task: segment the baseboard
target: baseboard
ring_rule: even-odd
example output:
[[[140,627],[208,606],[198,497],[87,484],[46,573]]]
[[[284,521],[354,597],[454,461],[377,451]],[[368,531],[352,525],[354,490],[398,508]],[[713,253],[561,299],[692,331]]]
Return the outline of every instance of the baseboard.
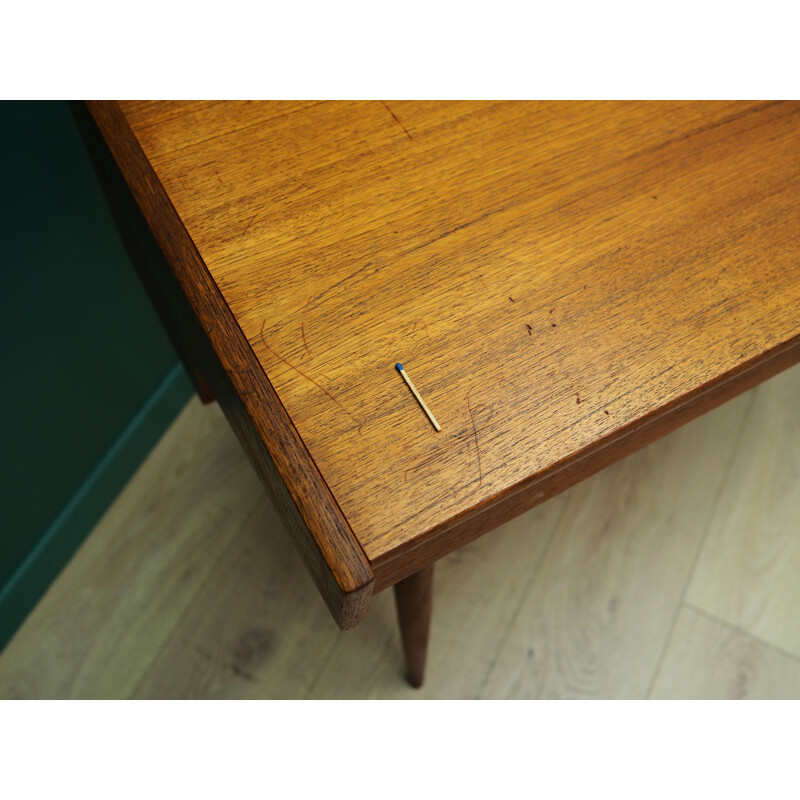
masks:
[[[32,550],[0,591],[0,651],[5,646],[53,581],[192,395],[192,386],[182,366],[178,363],[167,374],[158,387],[93,470],[69,502],[47,529]]]

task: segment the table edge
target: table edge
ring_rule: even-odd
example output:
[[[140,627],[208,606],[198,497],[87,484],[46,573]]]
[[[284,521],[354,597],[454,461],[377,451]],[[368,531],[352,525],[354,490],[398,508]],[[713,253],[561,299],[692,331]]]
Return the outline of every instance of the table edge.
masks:
[[[352,628],[365,618],[374,587],[372,566],[238,323],[216,284],[116,100],[85,102],[157,241],[216,358],[204,365],[212,374],[205,376],[261,479],[275,500],[316,585],[340,629]]]
[[[371,563],[375,574],[375,593],[383,590],[486,533],[549,499],[685,424],[786,369],[800,362],[800,333],[713,380],[655,409],[650,413],[604,438],[489,498],[479,506],[449,519],[413,540],[374,558]]]

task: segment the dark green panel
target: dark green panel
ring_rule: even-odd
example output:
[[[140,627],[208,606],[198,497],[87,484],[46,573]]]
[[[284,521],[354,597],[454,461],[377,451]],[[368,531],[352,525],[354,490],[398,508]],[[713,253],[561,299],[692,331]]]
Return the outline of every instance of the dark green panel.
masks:
[[[10,580],[0,588],[0,650],[4,646],[114,498],[187,401],[193,390],[181,365],[175,365],[139,412],[128,425],[48,528],[40,537]]]
[[[0,590],[145,406],[178,361],[130,264],[66,102],[32,103],[5,102],[0,104],[0,268],[2,279],[0,334],[3,343],[4,385],[0,398],[0,471],[2,522],[0,529]]]

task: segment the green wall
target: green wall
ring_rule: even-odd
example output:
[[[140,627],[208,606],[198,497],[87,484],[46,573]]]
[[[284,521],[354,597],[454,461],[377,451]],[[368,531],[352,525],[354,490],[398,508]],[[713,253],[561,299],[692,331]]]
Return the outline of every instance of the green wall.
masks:
[[[1,648],[192,393],[190,385],[130,263],[66,102],[0,102],[0,274],[2,278],[0,325],[4,377],[0,403],[0,641]]]

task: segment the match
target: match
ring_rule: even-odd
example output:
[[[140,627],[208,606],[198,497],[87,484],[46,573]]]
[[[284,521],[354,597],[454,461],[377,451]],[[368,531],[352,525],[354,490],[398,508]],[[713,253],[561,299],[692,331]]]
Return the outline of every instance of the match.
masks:
[[[403,365],[399,362],[395,365],[397,370],[400,374],[434,427],[436,431],[441,431],[441,427],[416,388],[414,384],[404,369]]]

